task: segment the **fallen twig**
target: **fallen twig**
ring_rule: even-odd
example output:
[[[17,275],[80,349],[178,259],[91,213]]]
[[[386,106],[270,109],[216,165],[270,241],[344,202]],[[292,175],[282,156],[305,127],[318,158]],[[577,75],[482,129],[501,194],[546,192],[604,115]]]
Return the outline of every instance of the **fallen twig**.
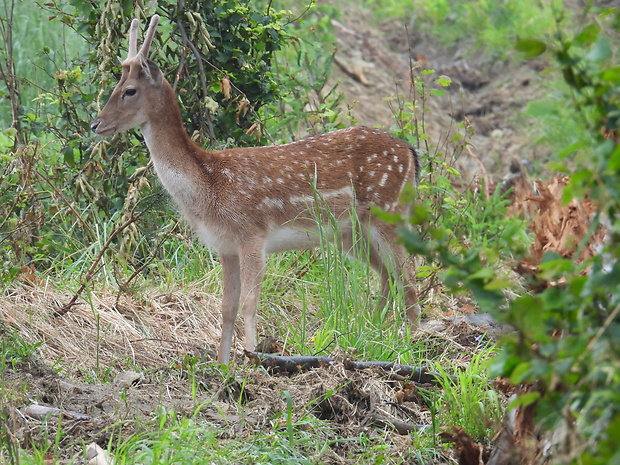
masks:
[[[143,212],[137,215],[132,214],[130,218],[112,232],[105,242],[82,280],[82,283],[69,302],[57,310],[53,312],[52,316],[55,317],[63,316],[67,313],[77,304],[77,300],[99,268],[103,265],[102,260],[105,253],[108,249],[115,238],[125,229],[137,220],[142,214]]]
[[[399,364],[394,362],[376,361],[355,361],[347,358],[344,362],[345,368],[349,370],[362,370],[370,368],[379,368],[387,372],[393,373],[418,383],[427,384],[437,384],[444,375],[427,371],[427,367],[417,367]],[[455,380],[456,378],[446,374],[450,379]]]
[[[371,416],[374,424],[381,427],[390,426],[394,428],[398,433],[402,435],[406,435],[413,431],[423,430],[430,427],[430,425],[414,424],[404,422],[393,418],[389,418],[374,412]]]
[[[338,362],[335,359],[324,356],[283,356],[260,352],[245,351],[246,357],[256,364],[280,373],[294,374],[300,371],[332,364]],[[387,373],[391,373],[418,383],[427,384],[437,384],[442,378],[447,377],[454,381],[456,377],[449,375],[443,375],[436,373],[428,372],[426,367],[417,367],[390,362],[380,361],[355,361],[350,359],[346,359],[342,362],[346,370],[362,370],[372,368],[377,368],[381,369]]]
[[[259,352],[244,351],[245,355],[254,363],[268,369],[271,369],[277,372],[282,372],[292,374],[307,369],[333,364],[335,360],[329,357],[317,356],[281,356]]]
[[[102,420],[98,418],[72,411],[35,404],[29,406],[24,410],[24,414],[29,416],[34,419],[43,420],[51,417],[56,418],[61,416],[64,418],[82,421],[101,422]]]

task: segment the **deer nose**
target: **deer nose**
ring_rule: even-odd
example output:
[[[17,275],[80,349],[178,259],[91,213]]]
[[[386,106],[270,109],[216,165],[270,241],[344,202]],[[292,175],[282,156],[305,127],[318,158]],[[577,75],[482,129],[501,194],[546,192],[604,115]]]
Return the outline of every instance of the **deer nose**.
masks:
[[[100,124],[100,120],[98,119],[96,119],[90,126],[92,131],[96,133],[98,128]]]

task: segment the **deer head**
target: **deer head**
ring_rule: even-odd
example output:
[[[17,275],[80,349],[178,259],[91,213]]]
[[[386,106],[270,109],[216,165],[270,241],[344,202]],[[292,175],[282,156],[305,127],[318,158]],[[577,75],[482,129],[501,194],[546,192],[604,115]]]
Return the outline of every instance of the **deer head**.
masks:
[[[157,102],[164,80],[163,74],[154,62],[148,58],[149,49],[159,20],[159,15],[153,15],[144,42],[139,52],[137,46],[137,34],[139,26],[139,20],[134,18],[130,26],[129,39],[129,50],[127,58],[122,62],[122,74],[119,82],[112,93],[108,102],[91,126],[92,130],[100,136],[110,136],[135,127],[140,127],[146,123],[149,117],[145,110],[152,106],[152,102]]]

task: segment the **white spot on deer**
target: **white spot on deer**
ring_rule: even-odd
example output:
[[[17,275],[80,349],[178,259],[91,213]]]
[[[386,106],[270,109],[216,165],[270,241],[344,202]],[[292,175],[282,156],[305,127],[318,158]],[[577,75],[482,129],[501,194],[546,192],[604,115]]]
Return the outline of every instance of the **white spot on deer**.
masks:
[[[233,180],[233,175],[230,169],[226,168],[221,169],[221,173],[227,177],[228,182],[232,182]]]
[[[399,163],[398,168],[399,173],[403,173],[404,169],[404,167],[401,163],[400,165]]]
[[[380,186],[383,187],[384,187],[388,178],[388,173],[383,173],[383,175],[379,183]]]
[[[385,150],[382,152],[383,156],[387,156],[388,155],[388,151],[386,150]]]
[[[344,196],[349,198],[352,197],[352,192],[350,187],[347,187],[336,190],[322,191],[316,194],[319,199],[328,200]],[[300,203],[305,204],[313,203],[315,199],[315,194],[306,195],[294,196],[290,197],[289,201],[296,204]]]
[[[373,154],[368,157],[367,158],[367,162],[373,162],[371,161],[378,157],[378,154],[375,153]]]
[[[397,163],[399,162],[399,157],[398,155],[394,155],[393,158],[394,162]]]
[[[388,171],[392,171],[393,168],[392,165],[388,165],[387,168]]]
[[[262,178],[262,182],[265,184],[270,184],[272,183],[272,179],[271,178],[267,176],[263,176]]]
[[[284,206],[284,202],[280,199],[275,198],[271,198],[265,197],[261,202],[261,204],[269,208],[271,208],[282,209]]]
[[[372,185],[368,185],[370,186],[367,186],[366,190],[369,192],[372,192],[374,188]]]
[[[374,171],[370,171],[369,175],[371,176],[369,177],[374,177],[376,173],[376,171],[372,170]]]
[[[363,172],[364,170],[364,166],[360,166],[359,169],[360,172]]]
[[[283,178],[277,178],[276,181],[279,184],[284,184],[285,182]]]
[[[362,140],[366,139],[366,136],[364,134],[360,134],[358,137],[358,139]]]

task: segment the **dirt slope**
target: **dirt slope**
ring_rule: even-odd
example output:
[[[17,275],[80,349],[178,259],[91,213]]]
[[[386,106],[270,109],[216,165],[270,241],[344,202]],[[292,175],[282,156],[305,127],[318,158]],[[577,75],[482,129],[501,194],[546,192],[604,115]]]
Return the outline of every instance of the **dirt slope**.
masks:
[[[373,22],[368,13],[355,8],[345,8],[341,21],[333,20],[337,51],[335,56],[336,68],[332,83],[340,82],[339,88],[346,96],[346,102],[353,105],[352,113],[361,124],[390,127],[394,120],[392,107],[399,106],[392,100],[396,94],[404,94],[407,100],[412,64],[415,77],[421,77],[422,70],[435,70],[424,79],[429,82],[441,75],[449,76],[453,82],[448,89],[448,96],[428,99],[426,116],[428,133],[432,144],[439,145],[447,133],[454,133],[455,125],[467,117],[476,132],[471,140],[472,150],[480,159],[487,171],[497,176],[504,175],[512,158],[525,162],[536,157],[545,157],[545,153],[531,146],[531,134],[521,121],[520,111],[544,91],[538,74],[544,65],[540,60],[518,65],[500,62],[488,62],[488,58],[466,55],[463,49],[450,53],[441,48],[432,38],[426,37],[395,21],[386,22],[377,27],[370,26]],[[461,167],[470,178],[480,171],[480,164],[472,159],[460,159]]]

